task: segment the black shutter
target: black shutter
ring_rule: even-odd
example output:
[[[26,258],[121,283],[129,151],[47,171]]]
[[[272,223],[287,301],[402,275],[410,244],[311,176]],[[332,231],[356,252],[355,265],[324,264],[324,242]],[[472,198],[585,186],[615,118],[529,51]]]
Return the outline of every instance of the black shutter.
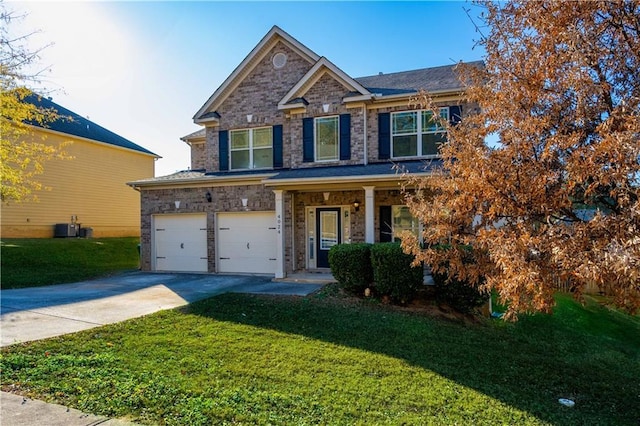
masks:
[[[461,122],[462,107],[460,106],[450,106],[449,109],[449,121],[451,125],[455,125]]]
[[[314,162],[314,118],[303,118],[303,127],[302,131],[303,135],[302,137],[303,141],[303,162]]]
[[[380,206],[379,211],[380,231],[379,242],[390,242],[393,240],[392,229],[392,206]]]
[[[390,113],[378,113],[378,159],[388,159],[392,156],[390,154],[391,148],[391,132]]]
[[[272,130],[273,138],[273,168],[283,168],[283,125],[275,125]]]
[[[340,149],[340,160],[350,160],[351,156],[350,136],[350,132],[351,128],[350,114],[341,114],[339,119],[340,135],[340,139],[339,143]]]
[[[224,130],[219,130],[219,170],[224,171],[229,170],[229,150],[228,131]]]

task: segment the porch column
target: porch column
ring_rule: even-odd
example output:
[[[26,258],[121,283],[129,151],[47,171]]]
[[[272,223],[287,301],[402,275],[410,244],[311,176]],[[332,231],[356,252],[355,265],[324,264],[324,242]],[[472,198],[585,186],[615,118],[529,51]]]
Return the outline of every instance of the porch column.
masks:
[[[273,190],[275,197],[276,232],[277,233],[276,242],[276,267],[275,278],[278,279],[285,278],[285,270],[284,266],[285,252],[284,211],[284,190]]]
[[[374,223],[375,213],[375,209],[374,186],[364,186],[363,188],[365,191],[365,243],[374,243],[375,239],[375,230]]]

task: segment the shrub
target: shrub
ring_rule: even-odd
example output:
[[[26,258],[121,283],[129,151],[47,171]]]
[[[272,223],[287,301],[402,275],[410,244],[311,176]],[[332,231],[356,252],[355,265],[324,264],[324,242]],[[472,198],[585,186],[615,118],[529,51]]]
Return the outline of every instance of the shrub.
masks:
[[[329,262],[332,274],[342,288],[351,293],[357,294],[361,293],[369,286],[373,279],[373,273],[371,264],[370,251],[371,245],[366,243],[356,243],[354,244],[339,244],[332,247],[329,252]]]
[[[371,262],[373,269],[373,275],[376,289],[380,295],[387,296],[395,303],[408,303],[414,296],[419,287],[423,285],[424,275],[422,266],[414,267],[410,266],[415,257],[404,253],[399,243],[379,243],[371,246]]]
[[[435,298],[438,303],[445,303],[461,313],[468,313],[479,307],[488,301],[489,296],[487,293],[479,291],[477,287],[466,281],[451,277],[446,273],[432,273],[435,287]]]

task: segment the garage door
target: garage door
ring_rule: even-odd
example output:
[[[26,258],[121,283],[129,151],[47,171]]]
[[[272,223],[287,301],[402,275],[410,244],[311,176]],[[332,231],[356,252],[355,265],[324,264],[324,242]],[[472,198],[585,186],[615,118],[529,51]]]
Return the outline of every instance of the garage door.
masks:
[[[206,214],[193,215],[185,214],[183,215],[154,215],[154,236],[155,270],[163,271],[207,272],[207,235]]]
[[[245,213],[219,213],[217,219],[216,236],[218,251],[218,272],[235,273],[260,273],[275,274],[276,268],[276,246],[277,240],[276,235],[275,212],[247,212]]]

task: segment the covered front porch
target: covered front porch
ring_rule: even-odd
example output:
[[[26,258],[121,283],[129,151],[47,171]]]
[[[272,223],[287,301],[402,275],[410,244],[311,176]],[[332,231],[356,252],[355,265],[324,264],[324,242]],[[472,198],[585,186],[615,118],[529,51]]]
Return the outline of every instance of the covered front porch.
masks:
[[[364,242],[371,243],[392,241],[401,230],[411,229],[417,231],[418,225],[408,212],[401,189],[401,181],[407,177],[395,171],[390,163],[365,166],[349,166],[301,169],[282,172],[262,182],[275,193],[275,210],[277,226],[277,251],[279,256],[275,278],[280,279],[299,274],[329,273],[328,252],[335,244]],[[425,173],[423,162],[413,162],[414,173]],[[303,279],[315,279],[315,275],[308,275]]]

